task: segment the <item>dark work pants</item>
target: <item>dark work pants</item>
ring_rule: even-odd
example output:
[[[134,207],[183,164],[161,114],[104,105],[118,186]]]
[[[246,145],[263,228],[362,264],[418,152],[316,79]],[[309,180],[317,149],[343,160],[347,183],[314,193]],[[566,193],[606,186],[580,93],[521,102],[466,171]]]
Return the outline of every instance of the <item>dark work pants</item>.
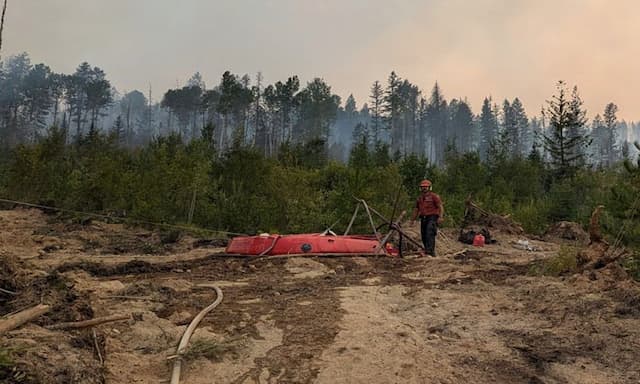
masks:
[[[437,225],[438,215],[431,215],[427,216],[421,216],[421,236],[423,244],[425,248],[426,253],[429,255],[435,256],[435,246],[437,231]]]

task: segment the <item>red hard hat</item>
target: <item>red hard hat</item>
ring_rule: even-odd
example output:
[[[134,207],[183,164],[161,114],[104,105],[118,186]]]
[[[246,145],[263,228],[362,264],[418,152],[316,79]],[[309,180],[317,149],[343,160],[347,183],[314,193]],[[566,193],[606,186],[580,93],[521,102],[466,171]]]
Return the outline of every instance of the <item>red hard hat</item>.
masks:
[[[430,187],[432,183],[431,182],[431,181],[424,179],[426,180],[422,180],[420,184],[420,187]]]

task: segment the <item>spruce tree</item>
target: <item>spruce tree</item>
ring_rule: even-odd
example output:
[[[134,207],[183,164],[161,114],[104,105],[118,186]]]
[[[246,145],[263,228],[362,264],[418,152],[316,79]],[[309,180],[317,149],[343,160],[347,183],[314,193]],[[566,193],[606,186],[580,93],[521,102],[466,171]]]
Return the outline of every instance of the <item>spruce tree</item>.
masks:
[[[474,132],[474,117],[470,107],[466,100],[454,100],[451,101],[449,108],[451,113],[450,131],[453,133],[453,140],[449,140],[451,144],[454,144],[458,151],[462,153],[470,152],[472,149]]]
[[[497,142],[502,146],[504,146],[503,151],[506,153],[514,153],[515,149],[518,144],[518,135],[515,116],[514,109],[509,101],[506,98],[503,103],[502,112],[502,125]]]
[[[384,95],[382,87],[379,81],[375,81],[371,88],[370,100],[371,104],[370,110],[371,118],[371,131],[372,139],[375,146],[381,139],[381,131],[383,127],[383,113]]]
[[[491,144],[496,138],[498,131],[498,123],[497,118],[492,108],[491,101],[491,97],[484,99],[480,117],[480,138],[479,151],[482,159],[486,159]]]
[[[617,104],[610,103],[606,105],[603,117],[603,121],[605,130],[604,142],[605,148],[605,165],[609,167],[618,159],[617,152],[617,133],[616,131],[618,123],[616,114],[618,110]]]
[[[591,152],[593,156],[593,160],[596,165],[600,167],[605,166],[606,160],[606,129],[602,118],[598,113],[593,119],[591,126],[591,135],[593,140],[593,144],[591,147]]]
[[[447,137],[448,109],[448,105],[442,93],[438,84],[436,83],[433,88],[429,101],[427,105],[425,115],[427,126],[430,136],[430,147],[428,153],[430,154],[429,159],[439,164],[443,164]]]
[[[545,116],[549,122],[550,128],[549,133],[543,136],[543,145],[550,157],[552,167],[556,176],[560,178],[574,175],[577,169],[585,164],[585,154],[584,150],[590,143],[588,136],[584,132],[584,126],[586,122],[585,113],[582,107],[582,102],[578,96],[576,87],[570,100],[567,96],[566,85],[562,80],[557,83],[557,94],[547,101],[548,106],[545,111]]]
[[[384,101],[384,109],[386,120],[386,127],[389,132],[391,140],[391,149],[394,151],[398,151],[401,145],[400,141],[401,137],[400,122],[401,104],[402,102],[399,90],[402,83],[401,79],[395,72],[391,72],[387,84],[387,89],[385,90]]]
[[[516,97],[511,104],[515,129],[514,142],[514,151],[517,156],[522,156],[527,152],[528,144],[531,140],[531,133],[529,127],[529,121],[521,101]]]

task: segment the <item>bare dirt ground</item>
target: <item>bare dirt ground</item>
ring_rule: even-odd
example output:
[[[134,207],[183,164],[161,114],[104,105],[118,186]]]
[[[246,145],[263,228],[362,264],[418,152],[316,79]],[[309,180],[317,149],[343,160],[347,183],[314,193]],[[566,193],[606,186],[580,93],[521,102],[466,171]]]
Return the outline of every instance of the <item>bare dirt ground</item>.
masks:
[[[564,277],[531,276],[532,266],[559,253],[559,244],[530,240],[536,251],[519,250],[510,245],[517,237],[497,234],[498,244],[453,255],[467,246],[454,242],[455,234],[446,230],[438,243],[438,257],[401,259],[384,257],[232,258],[221,255],[219,244],[188,237],[177,238],[152,231],[98,222],[71,223],[55,219],[35,210],[0,211],[0,287],[17,292],[16,296],[0,294],[0,316],[43,302],[53,306],[52,311],[29,324],[0,336],[0,383],[168,383],[172,356],[187,324],[216,297],[214,290],[197,286],[202,283],[217,284],[224,291],[224,302],[201,323],[190,343],[194,346],[184,358],[182,383],[193,383],[640,383],[640,287],[613,267]],[[78,321],[114,314],[131,314],[131,319],[76,331],[51,331],[45,326],[65,321]],[[3,367],[2,354],[11,357]]]

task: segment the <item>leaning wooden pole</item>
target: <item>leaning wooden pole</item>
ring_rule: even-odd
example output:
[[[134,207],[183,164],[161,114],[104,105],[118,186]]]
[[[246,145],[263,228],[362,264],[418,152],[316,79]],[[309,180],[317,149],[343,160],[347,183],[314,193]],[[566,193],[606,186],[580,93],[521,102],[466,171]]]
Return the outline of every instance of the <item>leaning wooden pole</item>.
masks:
[[[2,35],[4,27],[4,22],[6,13],[7,5],[7,1],[9,0],[4,0],[4,3],[1,17],[0,18],[0,60],[1,62],[2,44]]]

